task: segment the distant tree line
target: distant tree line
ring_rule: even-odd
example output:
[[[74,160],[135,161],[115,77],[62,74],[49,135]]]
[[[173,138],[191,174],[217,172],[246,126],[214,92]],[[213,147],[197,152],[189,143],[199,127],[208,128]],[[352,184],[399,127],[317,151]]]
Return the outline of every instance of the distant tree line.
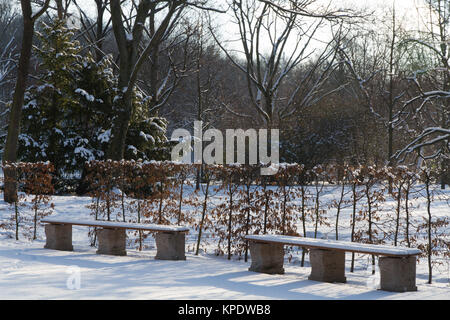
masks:
[[[88,1],[66,0],[21,0],[19,7],[6,0],[0,0],[0,110],[2,125],[3,161],[52,161],[63,191],[69,178],[74,178],[74,188],[82,188],[85,161],[108,159],[116,160],[127,159],[161,160],[169,158],[171,143],[168,138],[174,127],[192,129],[192,122],[202,120],[205,128],[279,128],[281,136],[281,161],[302,163],[311,168],[318,164],[335,163],[394,165],[420,165],[423,160],[435,159],[439,164],[439,181],[443,189],[449,182],[449,105],[450,89],[448,36],[450,0],[424,0],[418,8],[424,24],[419,30],[413,29],[395,6],[385,8],[382,14],[332,6],[318,8],[314,0],[228,0],[220,5],[206,0],[166,0],[148,1],[92,0]],[[14,201],[18,184],[8,178],[5,187],[5,201]],[[4,175],[12,178],[16,174],[13,168]],[[221,20],[230,21],[226,27],[219,25]],[[225,36],[232,28],[237,34]]]

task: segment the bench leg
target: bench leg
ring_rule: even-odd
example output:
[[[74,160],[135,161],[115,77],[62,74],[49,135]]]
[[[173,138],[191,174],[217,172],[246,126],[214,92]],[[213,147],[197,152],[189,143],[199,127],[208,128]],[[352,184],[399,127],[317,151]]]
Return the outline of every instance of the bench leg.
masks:
[[[45,224],[46,243],[44,248],[49,249],[67,251],[73,251],[72,240],[72,225],[52,224]]]
[[[155,259],[164,260],[186,260],[185,251],[185,234],[181,232],[177,232],[173,233],[169,232],[158,232],[155,237],[156,244],[157,248],[157,253]]]
[[[346,282],[345,271],[345,252],[340,251],[317,249],[310,249],[310,255],[311,273],[308,279],[311,280],[325,282],[335,282],[344,283]]]
[[[251,265],[249,271],[272,274],[284,274],[283,261],[284,263],[284,251],[283,244],[254,242],[250,241],[249,245],[251,258]]]
[[[126,255],[126,229],[108,229],[104,228],[106,229],[101,229],[97,230],[98,242],[98,249],[96,253],[99,254],[111,255],[122,256]]]
[[[409,257],[379,257],[380,279],[380,289],[386,291],[398,292],[417,291],[416,282],[416,256],[411,256]]]

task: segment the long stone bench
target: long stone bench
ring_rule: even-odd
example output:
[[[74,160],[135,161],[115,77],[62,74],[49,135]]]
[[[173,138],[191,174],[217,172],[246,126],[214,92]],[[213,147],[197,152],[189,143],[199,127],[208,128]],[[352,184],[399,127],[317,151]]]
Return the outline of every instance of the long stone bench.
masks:
[[[157,253],[155,259],[166,260],[185,260],[185,234],[190,230],[186,227],[166,225],[127,223],[103,221],[92,221],[50,218],[46,218],[40,221],[45,224],[46,242],[45,248],[49,249],[69,251],[73,251],[72,238],[72,225],[102,228],[97,230],[98,244],[97,254],[117,255],[122,256],[126,255],[126,229],[157,232],[155,238],[157,249]]]
[[[416,291],[416,256],[422,252],[417,249],[350,242],[277,235],[249,235],[245,237],[249,242],[251,261],[250,271],[274,274],[284,274],[284,245],[298,246],[310,249],[310,257],[311,273],[308,280],[327,282],[346,282],[345,271],[345,252],[352,252],[379,256],[379,264],[381,280],[380,284],[381,290],[397,292]]]

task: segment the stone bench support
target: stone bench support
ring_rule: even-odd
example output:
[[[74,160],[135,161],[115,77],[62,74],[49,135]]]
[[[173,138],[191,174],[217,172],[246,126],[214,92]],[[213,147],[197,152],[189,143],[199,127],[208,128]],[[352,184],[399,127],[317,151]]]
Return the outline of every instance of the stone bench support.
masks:
[[[157,249],[157,253],[155,259],[164,260],[186,260],[185,251],[185,234],[181,232],[160,232],[156,234],[155,238]]]
[[[61,224],[46,224],[45,227],[46,240],[46,244],[43,248],[49,249],[67,251],[73,251],[72,240],[72,225],[68,224],[67,225]]]
[[[243,237],[249,242],[252,262],[249,271],[268,273],[283,273],[283,246],[287,245],[308,248],[310,252],[311,273],[308,279],[315,281],[335,283],[345,283],[345,253],[348,252],[379,256],[379,264],[381,281],[380,290],[396,292],[417,291],[416,282],[416,256],[421,254],[421,250],[414,248],[353,242],[282,235],[266,235],[254,234]]]
[[[325,282],[336,283],[346,283],[345,270],[345,252],[341,251],[332,250],[316,249],[310,249],[310,255],[311,273],[308,279],[311,280]]]
[[[157,254],[155,258],[163,260],[186,260],[185,251],[185,233],[189,232],[189,228],[181,226],[171,225],[148,224],[119,222],[115,221],[90,221],[70,219],[45,218],[40,221],[45,224],[45,228],[47,241],[45,247],[51,249],[73,251],[72,240],[72,225],[100,228],[97,230],[98,246],[97,254],[123,256],[127,255],[126,248],[126,230],[133,230],[148,231],[156,233]]]
[[[386,291],[398,292],[417,291],[416,282],[416,256],[410,256],[408,257],[379,257],[380,278],[380,289]]]
[[[251,257],[251,265],[249,271],[272,274],[284,274],[283,261],[284,263],[284,251],[283,244],[254,242],[249,242],[249,245]]]
[[[97,230],[98,243],[98,247],[97,254],[113,255],[120,256],[126,256],[126,229],[108,229],[106,228]]]

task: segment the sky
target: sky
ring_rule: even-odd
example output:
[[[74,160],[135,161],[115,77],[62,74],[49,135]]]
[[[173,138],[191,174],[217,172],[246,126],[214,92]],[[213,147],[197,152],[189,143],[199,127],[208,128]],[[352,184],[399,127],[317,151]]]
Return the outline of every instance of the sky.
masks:
[[[391,8],[394,2],[397,11],[399,15],[406,15],[408,18],[408,24],[414,25],[417,21],[417,13],[416,8],[424,4],[424,0],[369,0],[371,1],[363,0],[318,0],[318,3],[326,4],[330,1],[334,7],[351,8],[357,10],[374,10],[380,19],[383,15],[382,9]],[[93,4],[93,0],[77,0],[77,3],[93,16],[95,16],[95,7]],[[226,22],[227,18],[223,15],[216,15],[220,22],[225,22],[225,24],[221,24],[226,30],[230,26]],[[219,7],[225,7],[225,0],[213,0],[217,5]]]
[[[375,28],[379,28],[383,19],[390,19],[389,11],[395,3],[396,14],[405,28],[417,30],[423,26],[424,18],[419,16],[419,7],[424,6],[425,0],[372,0],[368,1],[358,0],[317,0],[317,4],[327,5],[331,1],[332,6],[343,8],[350,8],[356,11],[371,12],[375,13],[372,25]],[[228,14],[217,14],[212,13],[212,22],[217,26],[217,33],[224,47],[235,52],[238,56],[241,49],[241,45],[239,39],[239,33],[236,24],[232,23],[232,17]],[[324,46],[323,42],[328,42],[331,38],[330,27],[325,27],[316,33],[316,40],[311,43],[310,48],[319,53]],[[96,13],[93,0],[77,0],[77,3],[94,18]],[[226,0],[212,0],[216,7],[226,8]],[[292,51],[296,42],[293,36],[286,49],[287,54]],[[265,50],[269,51],[268,38]]]
[[[419,17],[418,8],[424,4],[424,0],[372,0],[368,1],[360,0],[331,0],[333,6],[339,8],[350,8],[357,12],[374,12],[374,23],[372,24],[374,28],[380,28],[383,19],[389,19],[387,23],[390,24],[390,14],[386,15],[392,10],[392,6],[395,5],[396,15],[406,29],[415,29],[422,28],[423,22]],[[222,38],[228,47],[238,51],[240,50],[240,42],[228,41],[227,40],[239,38],[239,31],[237,27],[232,21],[229,15],[225,14],[216,14],[215,20],[221,31]],[[325,45],[319,41],[329,42],[332,36],[329,26],[325,25],[315,36],[317,41],[311,43],[311,47],[319,51]],[[327,5],[330,0],[318,0],[319,4]],[[294,44],[292,40],[291,47],[293,48]],[[291,39],[295,40],[295,36]],[[289,47],[285,50],[289,51]]]

